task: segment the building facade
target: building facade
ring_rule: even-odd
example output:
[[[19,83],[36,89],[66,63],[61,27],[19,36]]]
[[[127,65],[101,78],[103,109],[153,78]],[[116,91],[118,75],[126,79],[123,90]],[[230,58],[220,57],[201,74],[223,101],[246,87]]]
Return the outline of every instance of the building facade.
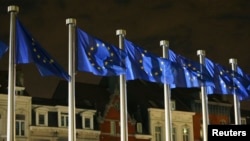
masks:
[[[192,141],[194,140],[193,135],[193,115],[196,113],[192,112],[189,112],[172,110],[171,112],[172,126],[172,141]],[[166,130],[165,125],[165,113],[164,109],[160,109],[150,108],[147,110],[149,111],[150,127],[150,132],[152,136],[152,140],[155,141],[163,141],[165,138],[165,134]]]
[[[21,88],[16,92],[15,99],[15,108],[16,106],[15,115],[16,128],[15,132],[16,136],[16,141],[68,141],[68,109],[67,105],[51,104],[46,105],[37,103],[32,100],[32,97],[22,95],[23,88]],[[119,94],[115,93],[110,96],[110,100],[106,105],[103,116],[94,109],[76,108],[76,135],[77,141],[120,141],[120,117]],[[129,141],[164,141],[165,133],[164,110],[156,108],[148,108],[148,114],[147,121],[141,121],[139,117],[134,117],[128,114],[128,137]],[[193,124],[192,117],[194,113],[190,112],[172,111],[174,138],[178,141],[193,141]],[[0,94],[0,139],[4,141],[6,140],[7,130],[7,104],[8,94]],[[186,139],[184,134],[182,134],[184,129],[188,132]]]
[[[16,127],[15,131],[16,137],[16,141],[68,141],[68,107],[67,102],[62,102],[61,100],[67,101],[67,92],[64,90],[60,91],[59,96],[61,99],[54,97],[51,99],[36,98],[24,94],[24,87],[16,87],[15,102],[15,121]],[[79,93],[76,94],[76,99],[79,101],[75,109],[76,124],[76,137],[77,141],[120,141],[120,100],[119,93],[117,90],[113,93],[108,94],[103,87],[100,91],[81,91],[80,96],[84,96],[83,98],[79,97]],[[132,97],[128,98],[128,115],[127,119],[128,139],[130,141],[165,141],[165,119],[164,108],[162,108],[163,102],[161,98],[160,101],[150,98],[143,98],[139,96],[138,100],[133,92]],[[171,100],[172,137],[173,141],[202,141],[202,128],[201,101],[192,97],[193,101],[183,96],[176,98],[177,94],[173,94],[174,99]],[[208,103],[210,124],[231,124],[230,114],[232,107],[232,105],[228,103],[224,103],[219,100],[212,100],[210,99]],[[7,117],[8,95],[5,93],[0,93],[0,141],[6,141],[7,129]],[[80,85],[85,90],[91,89],[96,90],[98,87],[92,87],[88,85],[86,88]],[[180,103],[182,103],[187,110],[180,110]],[[67,83],[61,86],[67,89]],[[147,94],[143,93],[142,96],[148,96]],[[185,93],[184,96],[191,96]],[[158,94],[153,92],[153,96]],[[99,101],[95,99],[101,97]],[[102,102],[101,106],[97,105]],[[247,118],[246,114],[243,118]],[[65,91],[65,94],[60,93]],[[144,105],[141,103],[147,103]]]

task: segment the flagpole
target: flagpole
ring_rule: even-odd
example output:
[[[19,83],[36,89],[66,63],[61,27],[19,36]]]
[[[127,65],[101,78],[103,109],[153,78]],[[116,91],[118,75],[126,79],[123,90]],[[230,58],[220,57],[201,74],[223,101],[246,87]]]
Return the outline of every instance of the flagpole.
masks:
[[[201,89],[201,93],[202,109],[202,120],[203,141],[207,141],[208,139],[207,131],[208,129],[208,122],[209,124],[208,117],[208,104],[206,92],[206,88],[204,84],[202,84]],[[203,50],[198,50],[197,53],[198,57],[199,55],[200,64],[202,64],[202,66],[205,62],[205,51]]]
[[[66,18],[66,23],[68,26],[68,36],[68,52],[69,50],[68,57],[68,69],[70,77],[71,77],[69,82],[68,83],[68,110],[69,114],[68,122],[69,120],[68,133],[68,141],[76,141],[76,137],[75,120],[75,34],[76,20],[72,18],[68,18],[67,20]]]
[[[119,78],[120,84],[120,121],[121,141],[128,141],[128,137],[127,122],[127,107],[126,86],[126,80],[125,75],[120,75],[120,80]],[[121,29],[117,30],[116,31],[116,35],[120,36],[119,37],[119,47],[120,49],[124,49],[124,38],[126,34],[126,31]]]
[[[171,112],[171,106],[170,108],[171,102],[171,96],[170,85],[168,84],[164,84],[164,97],[165,113],[165,140],[168,141],[172,141],[172,137],[171,133],[172,133]],[[163,57],[168,59],[169,58],[168,51],[169,45],[169,41],[163,40],[161,41],[160,42],[160,46],[162,46],[163,52]]]
[[[234,100],[234,109],[235,123],[236,125],[240,125],[241,124],[241,120],[240,107],[240,102],[238,96],[236,94],[235,89],[234,87],[234,92],[233,96]],[[230,59],[229,60],[229,64],[231,64],[232,71],[235,72],[236,72],[237,64],[237,59],[232,58]]]
[[[15,53],[16,41],[15,43],[16,37],[16,16],[19,11],[19,7],[14,5],[8,7],[8,11],[10,14],[10,29],[9,48],[9,60],[8,79],[8,102],[7,129],[7,141],[14,141],[15,139],[15,86],[16,82],[15,77],[16,72],[15,59]]]

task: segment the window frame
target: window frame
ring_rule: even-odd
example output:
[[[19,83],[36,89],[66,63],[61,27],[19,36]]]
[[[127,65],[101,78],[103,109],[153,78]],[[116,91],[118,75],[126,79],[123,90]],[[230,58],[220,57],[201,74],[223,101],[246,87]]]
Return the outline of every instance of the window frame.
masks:
[[[80,115],[82,118],[82,128],[85,129],[89,129],[93,130],[94,128],[94,117],[95,111],[93,110],[88,110],[81,112]],[[89,126],[86,126],[86,120],[89,120]]]
[[[162,126],[158,126],[160,125],[154,127],[155,137],[155,141],[162,141],[163,137],[162,139]],[[160,131],[157,131],[157,129],[160,129]]]
[[[116,122],[112,120],[111,122],[110,120],[110,134],[112,135],[116,135]]]
[[[177,139],[177,127],[174,125],[172,125],[172,141],[176,141]]]
[[[68,113],[64,112],[60,112],[60,118],[59,116],[60,122],[60,127],[68,127],[69,124],[68,123],[69,118]]]
[[[171,100],[171,111],[175,111],[176,109],[176,104],[175,100]]]
[[[16,134],[15,132],[16,136],[25,136],[26,130],[25,129],[26,123],[25,118],[26,118],[25,114],[16,114],[15,117],[16,115],[15,119],[15,123],[16,125],[15,126],[16,130],[15,128]],[[23,119],[17,119],[17,117],[18,115],[23,116]]]
[[[142,124],[141,122],[137,122],[136,125],[136,132],[140,134],[142,134],[143,133]]]
[[[57,112],[58,116],[57,114],[58,122],[58,127],[63,127],[64,128],[68,127],[68,118],[65,117],[68,117],[68,107],[64,106],[56,106],[57,110]],[[64,118],[63,119],[64,120],[65,120],[64,124],[65,122],[67,126],[63,125],[62,124],[62,114]]]
[[[182,127],[182,137],[183,137],[183,141],[190,141],[190,127],[188,125],[185,125]],[[185,129],[187,129],[185,130]],[[185,131],[186,131],[186,132]]]
[[[36,126],[48,126],[48,109],[44,107],[40,107],[35,109],[36,119]],[[40,123],[40,115],[43,115],[44,117],[44,123],[42,123],[44,124]]]
[[[247,121],[245,117],[241,117],[241,123],[242,125],[246,125],[247,123]]]

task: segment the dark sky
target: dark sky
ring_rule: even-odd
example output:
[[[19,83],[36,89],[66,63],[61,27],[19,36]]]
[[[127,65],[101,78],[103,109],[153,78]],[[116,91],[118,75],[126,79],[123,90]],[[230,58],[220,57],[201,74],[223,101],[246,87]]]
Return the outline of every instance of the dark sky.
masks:
[[[9,22],[10,16],[7,11],[7,7],[12,4],[19,6],[19,10],[18,17],[24,25],[30,32],[50,54],[68,71],[68,28],[64,21],[68,18],[76,18],[78,27],[103,40],[113,44],[118,45],[118,38],[116,35],[116,29],[125,29],[127,33],[126,37],[130,40],[151,52],[161,56],[163,51],[159,45],[160,40],[169,40],[171,49],[180,54],[187,57],[198,61],[197,50],[201,49],[206,51],[206,57],[207,57],[222,65],[230,67],[229,62],[229,58],[237,58],[238,64],[246,73],[250,73],[250,69],[249,65],[250,59],[249,53],[250,49],[250,0],[204,0],[200,1],[194,0],[107,0],[25,0],[0,0],[0,40],[9,43]],[[33,96],[46,97],[50,97],[53,93],[60,79],[56,77],[41,77],[33,63],[26,65],[17,65],[24,71],[24,84],[28,92]],[[82,72],[78,72],[76,76],[76,81],[91,83],[98,83],[101,77],[94,76],[89,73]],[[0,61],[0,70],[8,70],[8,53]]]

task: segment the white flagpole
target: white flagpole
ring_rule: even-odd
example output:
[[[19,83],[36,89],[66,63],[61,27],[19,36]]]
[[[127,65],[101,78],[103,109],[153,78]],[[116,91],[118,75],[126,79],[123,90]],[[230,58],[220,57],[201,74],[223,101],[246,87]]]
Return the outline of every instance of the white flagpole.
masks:
[[[234,102],[234,111],[235,121],[235,125],[239,125],[241,124],[241,120],[240,107],[240,102],[238,96],[237,96],[235,91],[234,92],[234,96],[233,94]],[[231,58],[230,60],[229,58],[229,62],[231,65],[232,71],[236,72],[237,64],[237,59]],[[235,90],[235,88],[233,89]]]
[[[208,134],[207,136],[208,130],[207,132],[208,128],[209,119],[208,116],[208,103],[207,99],[206,88],[204,84],[201,87],[201,94],[202,110],[202,125],[203,129],[202,127],[203,135],[202,133],[203,137],[203,141],[207,141],[208,139]],[[197,53],[198,57],[199,55],[200,64],[204,64],[205,60],[205,51],[203,50],[198,50]]]
[[[15,59],[15,53],[16,41],[15,43],[16,37],[16,16],[19,11],[19,7],[17,6],[10,6],[8,7],[8,11],[10,14],[10,29],[9,48],[9,61],[8,80],[8,100],[7,123],[7,141],[14,141],[15,139],[15,86],[16,82],[15,77],[16,72]]]
[[[119,78],[120,84],[120,133],[121,131],[120,135],[121,141],[128,141],[128,137],[127,122],[127,99],[126,94],[127,96],[126,87],[126,79],[125,75],[120,75],[120,80]],[[124,49],[124,38],[126,34],[126,31],[121,29],[117,30],[116,31],[116,35],[120,36],[119,37],[119,47],[120,49]]]
[[[168,84],[164,84],[164,97],[165,113],[165,140],[168,141],[172,141],[172,128],[171,111],[171,94],[170,85]],[[169,42],[165,40],[161,40],[163,41],[160,41],[160,46],[162,46],[163,52],[163,57],[168,59],[169,58],[168,51],[169,46]]]
[[[76,137],[75,118],[75,36],[76,32],[75,30],[76,24],[76,20],[72,18],[68,18],[67,20],[66,18],[66,23],[68,26],[68,52],[69,50],[68,57],[68,69],[70,77],[71,77],[69,82],[68,83],[68,119],[69,123],[68,128],[68,141],[76,141]]]

